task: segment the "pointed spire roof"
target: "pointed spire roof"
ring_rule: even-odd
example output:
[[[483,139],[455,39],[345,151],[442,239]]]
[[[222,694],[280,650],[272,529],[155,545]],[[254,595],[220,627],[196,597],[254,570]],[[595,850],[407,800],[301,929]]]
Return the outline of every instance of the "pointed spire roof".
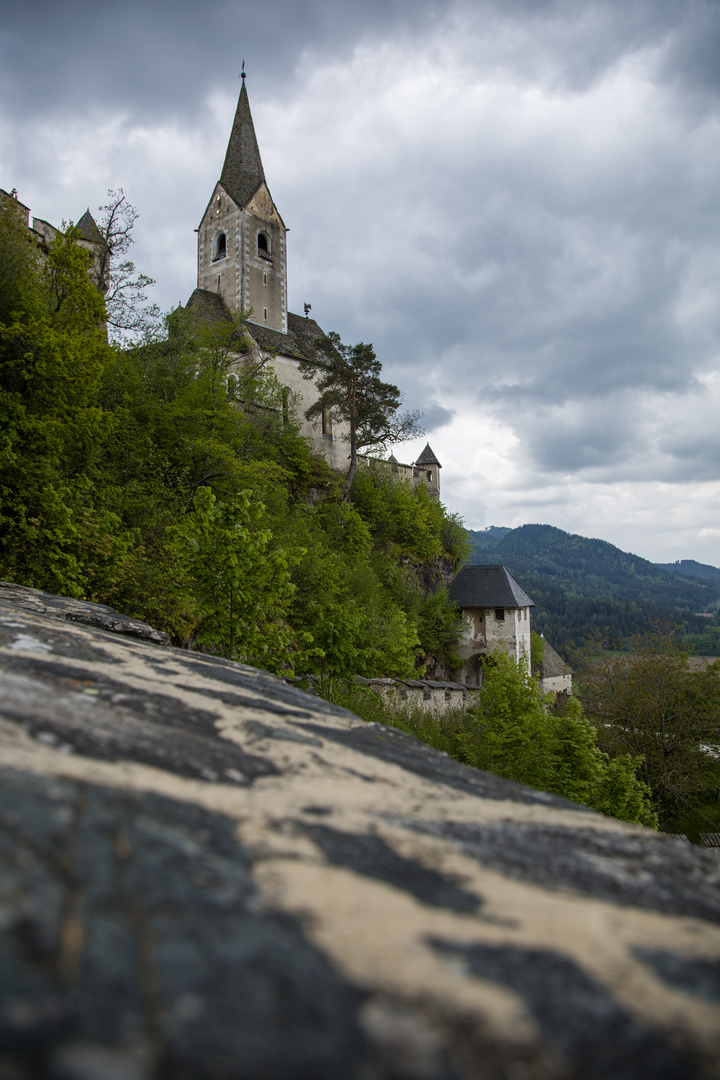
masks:
[[[76,227],[80,230],[81,238],[89,242],[103,243],[103,237],[95,221],[88,208],[79,220]]]
[[[428,443],[414,464],[418,466],[429,465],[437,465],[439,469],[442,467]]]
[[[263,168],[251,114],[244,78],[221,175],[220,182],[239,208],[244,208],[265,180]]]

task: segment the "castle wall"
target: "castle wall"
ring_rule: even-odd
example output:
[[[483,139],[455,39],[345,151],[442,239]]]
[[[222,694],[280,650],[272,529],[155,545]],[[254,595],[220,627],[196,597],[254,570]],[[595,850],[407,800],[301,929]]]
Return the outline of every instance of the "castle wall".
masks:
[[[530,617],[528,608],[502,608],[462,608],[464,626],[458,647],[458,653],[463,663],[457,675],[458,680],[469,686],[481,685],[481,657],[492,654],[497,648],[506,652],[517,662],[524,657],[530,658]],[[504,618],[499,619],[496,614],[501,609]]]
[[[386,466],[394,475],[416,487],[420,484],[426,484],[429,494],[435,498],[439,498],[440,492],[439,469],[437,465],[419,466],[412,464],[406,464],[398,462],[391,458],[386,460],[374,458],[370,455],[358,455],[358,466],[365,466],[381,464]]]
[[[317,398],[317,392],[314,381],[304,379],[299,369],[299,362],[289,357],[278,355],[269,360],[268,365],[282,386],[290,390],[292,397],[291,404],[299,424],[301,435],[309,441],[314,452],[324,457],[331,468],[343,472],[347,471],[349,463],[349,443],[346,438],[350,427],[344,422],[325,425],[327,431],[323,432],[323,424],[320,418],[310,421],[305,418],[305,412]]]

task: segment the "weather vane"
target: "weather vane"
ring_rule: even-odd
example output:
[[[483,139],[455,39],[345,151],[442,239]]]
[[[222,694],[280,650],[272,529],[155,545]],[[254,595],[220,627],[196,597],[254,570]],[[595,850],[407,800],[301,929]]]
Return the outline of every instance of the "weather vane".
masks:
[[[245,69],[245,62],[243,57],[242,63],[241,74],[240,76],[242,80],[245,80],[246,76]]]

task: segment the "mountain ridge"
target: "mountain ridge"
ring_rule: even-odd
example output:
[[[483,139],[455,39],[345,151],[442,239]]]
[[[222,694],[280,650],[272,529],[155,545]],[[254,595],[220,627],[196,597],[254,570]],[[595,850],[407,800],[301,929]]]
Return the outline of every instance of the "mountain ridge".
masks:
[[[556,645],[567,647],[599,631],[621,639],[644,631],[651,622],[662,621],[680,626],[680,637],[694,651],[720,653],[720,624],[717,613],[720,597],[720,569],[686,560],[669,568],[623,550],[605,540],[584,537],[549,525],[529,524],[511,530],[501,526],[467,531],[472,549],[470,563],[502,562],[534,600],[538,609],[534,617],[535,628],[543,632]],[[690,562],[696,575],[680,572]],[[717,569],[717,580],[709,574]],[[707,572],[703,578],[697,568]]]

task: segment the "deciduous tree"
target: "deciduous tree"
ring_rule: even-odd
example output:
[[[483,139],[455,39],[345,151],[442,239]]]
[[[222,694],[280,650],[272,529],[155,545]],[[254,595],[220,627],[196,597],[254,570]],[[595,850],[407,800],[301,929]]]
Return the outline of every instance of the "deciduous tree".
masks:
[[[708,827],[718,822],[718,807],[713,798],[720,785],[720,770],[717,756],[720,752],[720,660],[694,668],[687,653],[677,646],[672,628],[657,628],[654,632],[633,639],[627,652],[619,653],[598,652],[596,646],[574,661],[581,669],[580,692],[587,715],[596,723],[601,744],[613,755],[627,752],[642,758],[642,772],[662,824],[673,831],[683,817],[703,817],[702,803],[707,793],[713,796],[704,816]]]
[[[471,711],[477,717],[479,732],[468,747],[470,763],[497,774],[564,797],[625,820],[656,827],[656,819],[649,804],[650,791],[636,775],[640,760],[629,752],[612,759],[598,746],[595,728],[583,715],[580,702],[572,698],[560,713],[549,711],[537,681],[530,676],[526,658],[517,664],[503,652],[497,651],[485,669],[483,689]]]
[[[154,279],[137,271],[134,262],[126,257],[134,240],[132,232],[139,213],[128,201],[122,189],[108,191],[108,202],[100,208],[102,216],[99,225],[100,238],[97,255],[93,263],[92,274],[95,286],[105,297],[108,326],[112,335],[121,340],[133,339],[153,331],[157,327],[160,313],[157,304],[147,304],[147,290],[155,283]]]
[[[285,618],[295,588],[290,579],[290,571],[304,556],[305,550],[271,546],[272,532],[262,527],[265,508],[262,503],[252,502],[250,490],[241,491],[233,501],[219,502],[207,486],[195,494],[193,509],[183,524],[169,529],[180,546],[186,571],[195,584],[202,617],[196,636],[198,643],[213,649],[229,659],[243,660],[274,671],[293,667],[300,647],[311,644],[311,635],[293,632]]]

